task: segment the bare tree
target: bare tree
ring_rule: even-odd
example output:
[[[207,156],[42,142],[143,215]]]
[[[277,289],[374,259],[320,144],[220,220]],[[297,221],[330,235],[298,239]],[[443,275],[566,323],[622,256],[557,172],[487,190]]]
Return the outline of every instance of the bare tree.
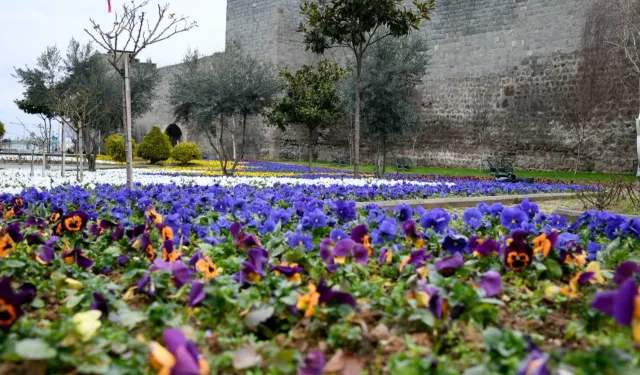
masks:
[[[130,4],[123,4],[122,14],[115,13],[115,20],[110,28],[104,28],[91,18],[92,30],[85,29],[86,33],[102,48],[107,51],[110,63],[123,79],[123,123],[127,129],[126,137],[127,145],[127,184],[129,188],[133,187],[131,124],[131,96],[129,84],[128,69],[130,61],[135,61],[136,56],[147,47],[165,40],[177,34],[185,32],[197,27],[197,23],[184,16],[177,16],[169,11],[169,4],[157,5],[157,14],[154,18],[144,10],[150,0],[143,0],[137,4],[135,0],[131,0]]]
[[[151,0],[143,0],[138,4],[133,0],[128,4],[124,4],[121,15],[115,12],[115,20],[109,30],[103,28],[91,18],[92,30],[85,29],[86,33],[102,48],[109,53],[109,61],[119,74],[124,77],[124,69],[122,65],[123,51],[129,52],[129,57],[132,62],[144,48],[165,40],[177,34],[191,30],[197,26],[197,22],[192,20],[185,16],[177,16],[173,13],[169,13],[169,4],[157,5],[157,14],[155,18],[149,15],[144,9]]]
[[[490,92],[481,90],[479,90],[475,93],[471,103],[470,124],[474,132],[478,147],[484,159],[487,148],[487,140],[489,133],[489,129],[493,124],[491,97]]]

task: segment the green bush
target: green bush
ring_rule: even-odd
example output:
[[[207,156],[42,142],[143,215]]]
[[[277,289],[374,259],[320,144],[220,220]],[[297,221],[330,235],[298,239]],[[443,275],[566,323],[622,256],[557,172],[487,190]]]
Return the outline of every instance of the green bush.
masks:
[[[120,135],[115,134],[110,136],[105,139],[105,150],[107,155],[111,157],[114,161],[119,162],[126,162],[126,150],[124,137]],[[135,140],[132,140],[133,155],[136,155],[137,143],[136,145]]]
[[[173,149],[172,152],[172,158],[182,164],[186,164],[193,160],[202,160],[202,154],[197,144],[189,142],[178,143]]]
[[[153,127],[149,133],[145,136],[138,149],[138,155],[143,158],[149,160],[152,164],[169,159],[171,156],[171,143],[169,137],[165,134],[157,127]]]

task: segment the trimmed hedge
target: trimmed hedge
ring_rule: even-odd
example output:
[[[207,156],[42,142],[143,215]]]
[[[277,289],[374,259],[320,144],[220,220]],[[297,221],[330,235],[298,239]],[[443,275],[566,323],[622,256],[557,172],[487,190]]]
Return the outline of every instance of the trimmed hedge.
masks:
[[[114,161],[119,162],[126,162],[126,147],[124,137],[120,135],[115,134],[110,136],[105,139],[105,150],[107,155],[111,157]],[[136,151],[138,146],[134,140],[132,140],[133,155],[136,155]]]
[[[186,164],[193,160],[202,160],[202,154],[197,144],[190,142],[184,142],[178,144],[173,148],[172,153],[172,158],[182,164]]]
[[[145,136],[138,149],[138,155],[143,158],[149,160],[151,164],[166,160],[171,157],[171,145],[170,138],[157,127],[153,127],[149,133]]]

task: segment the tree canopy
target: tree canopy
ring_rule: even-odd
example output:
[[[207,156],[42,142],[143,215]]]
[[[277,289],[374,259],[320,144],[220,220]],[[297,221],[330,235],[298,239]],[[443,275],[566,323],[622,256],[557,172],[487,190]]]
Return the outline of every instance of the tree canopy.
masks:
[[[195,51],[187,54],[181,72],[175,75],[171,83],[170,92],[170,102],[173,107],[176,120],[183,122],[198,132],[206,136],[219,159],[224,174],[233,174],[238,162],[244,156],[247,117],[260,114],[264,108],[271,106],[277,95],[282,89],[282,85],[275,69],[271,65],[263,63],[252,57],[243,53],[239,48],[232,46],[225,53],[203,58]],[[232,160],[230,148],[235,148],[235,139],[240,137],[241,145],[240,152]],[[240,115],[242,121],[240,127],[236,127],[235,116]],[[225,130],[231,138],[231,144],[225,137]]]
[[[316,130],[326,128],[336,124],[344,112],[339,98],[337,84],[346,72],[335,63],[324,60],[319,63],[317,67],[305,65],[294,73],[285,70],[281,72],[287,83],[286,95],[277,102],[267,117],[271,125],[277,126],[284,131],[291,125],[305,126],[308,132],[309,158],[309,172],[312,172],[313,144],[313,137]]]
[[[72,39],[63,58],[56,47],[48,47],[39,58],[35,68],[16,69],[15,76],[25,87],[24,98],[15,102],[25,113],[38,114],[48,119],[55,118],[78,133],[82,130],[82,136],[89,160],[89,169],[95,169],[95,156],[105,137],[116,132],[124,126],[121,112],[123,96],[121,77],[113,73],[105,56],[96,52],[90,43],[83,45]],[[159,76],[153,64],[132,64],[131,76],[132,98],[132,117],[136,118],[144,113],[150,108]]]
[[[423,1],[413,0],[413,7],[406,7],[403,0],[304,0],[301,11],[307,23],[301,22],[298,30],[304,33],[304,41],[307,49],[319,54],[330,48],[341,47],[347,48],[352,52],[355,59],[354,76],[355,97],[354,104],[354,176],[358,178],[359,168],[360,120],[360,78],[363,59],[368,48],[389,36],[396,37],[406,36],[413,30],[419,29],[422,20],[430,20],[430,13],[435,5],[435,0],[429,0]]]
[[[416,106],[420,96],[417,87],[425,74],[428,62],[427,47],[426,42],[418,37],[406,37],[394,39],[387,39],[373,47],[370,54],[364,60],[362,76],[362,115],[366,133],[369,139],[373,141],[377,151],[376,170],[378,176],[382,177],[384,173],[385,159],[389,144],[405,135],[408,128],[423,120]],[[346,108],[353,108],[353,79],[344,81],[342,95]]]

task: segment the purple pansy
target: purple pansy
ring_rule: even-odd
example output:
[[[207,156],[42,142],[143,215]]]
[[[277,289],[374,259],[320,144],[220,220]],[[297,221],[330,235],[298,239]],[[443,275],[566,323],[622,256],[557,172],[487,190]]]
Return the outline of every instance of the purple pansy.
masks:
[[[477,208],[469,208],[464,211],[463,217],[463,221],[470,229],[477,230],[482,226],[483,222],[484,216],[481,211]]]
[[[500,221],[503,226],[511,230],[515,230],[521,228],[523,224],[528,223],[529,218],[526,213],[517,207],[509,207],[504,209],[503,209],[500,215]]]
[[[452,275],[456,270],[464,265],[464,260],[462,255],[459,251],[451,257],[443,258],[435,262],[434,269],[440,272],[443,276],[448,277]]]
[[[495,271],[490,270],[483,275],[477,285],[485,292],[485,297],[492,297],[500,293],[502,289],[502,279],[501,274]]]
[[[65,263],[70,264],[77,264],[80,268],[85,269],[92,267],[94,263],[93,260],[89,259],[82,250],[78,248],[61,253],[61,257]]]
[[[304,363],[298,370],[297,375],[322,375],[325,363],[325,358],[322,352],[318,350],[312,350],[307,353],[304,359]]]
[[[426,213],[421,217],[420,221],[423,228],[427,229],[431,229],[438,233],[443,233],[447,227],[451,219],[450,215],[442,208],[435,208],[430,211]]]
[[[0,280],[0,329],[7,332],[15,322],[23,313],[21,306],[30,303],[35,299],[36,293],[36,288],[33,284],[27,283],[23,284],[19,292],[15,292],[12,287],[10,278],[6,277]]]

